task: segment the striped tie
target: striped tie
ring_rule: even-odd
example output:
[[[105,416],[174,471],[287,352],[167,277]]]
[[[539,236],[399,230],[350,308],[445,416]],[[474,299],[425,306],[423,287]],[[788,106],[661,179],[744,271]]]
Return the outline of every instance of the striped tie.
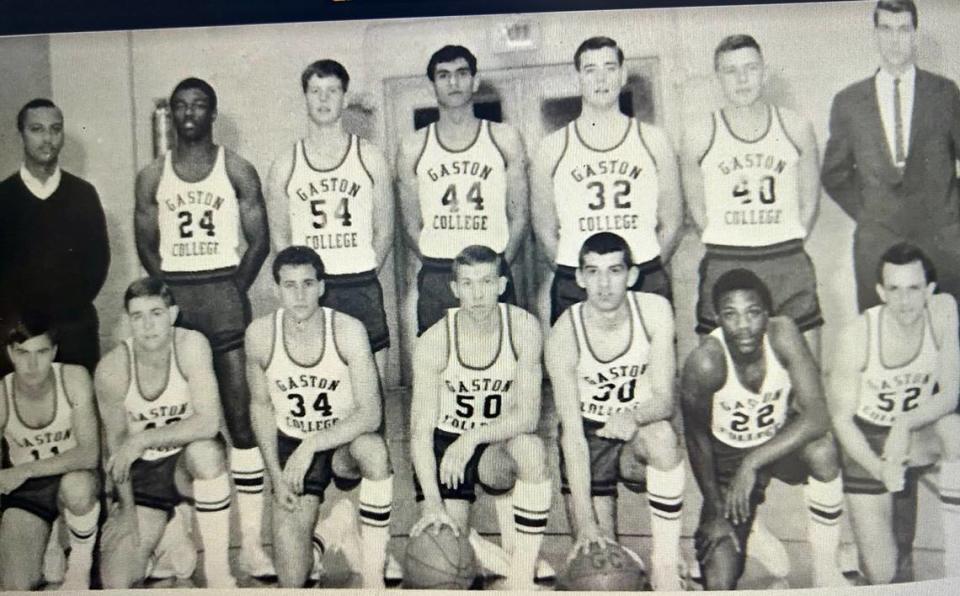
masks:
[[[894,127],[895,163],[897,167],[902,169],[905,164],[905,158],[903,126],[902,108],[900,92],[900,78],[894,78]]]

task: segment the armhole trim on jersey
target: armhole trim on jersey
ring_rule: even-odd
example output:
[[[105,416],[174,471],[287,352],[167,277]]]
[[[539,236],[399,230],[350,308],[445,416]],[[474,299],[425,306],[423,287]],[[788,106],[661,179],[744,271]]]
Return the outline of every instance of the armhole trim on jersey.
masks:
[[[641,329],[648,344],[652,341],[652,337],[645,323],[642,311],[640,307],[636,292],[628,292],[628,300],[632,300],[634,310]]]
[[[420,162],[426,151],[432,131],[436,123],[431,123],[427,125],[424,136],[423,144],[414,163],[413,172],[415,176],[419,176],[418,170]]]
[[[297,167],[298,157],[298,150],[301,146],[303,141],[301,140],[295,142],[293,146],[293,159],[283,187],[284,194],[287,194],[289,186]]]
[[[519,359],[515,341],[514,340],[513,331],[514,327],[512,323],[512,310],[513,310],[509,304],[504,304],[505,320],[507,328],[507,333],[511,349],[515,360]]]
[[[362,155],[361,149],[362,143],[362,139],[357,135],[352,135],[356,140],[356,155],[359,163],[361,167],[369,179],[372,186],[376,186],[376,183],[371,173],[368,168],[364,162]]]
[[[444,315],[444,341],[446,348],[443,362],[444,370],[448,368],[451,358],[451,342],[455,342],[455,327],[451,327],[451,312],[448,308]]]
[[[932,313],[928,305],[925,309],[925,318],[931,339],[935,347],[938,351],[941,349],[940,342],[934,332],[934,328],[932,318]]]
[[[802,156],[803,152],[800,147],[791,136],[786,126],[781,113],[777,106],[771,106],[772,109],[776,117],[784,136],[797,152],[798,156]]]
[[[863,373],[869,368],[871,361],[873,338],[870,310],[865,311],[866,335],[866,348],[864,361],[861,365],[860,372]]]
[[[717,120],[716,112],[711,112],[711,122],[712,124],[710,138],[707,147],[700,156],[697,161],[698,165],[702,166],[704,160],[711,149],[716,139],[718,125]]]
[[[278,328],[282,331],[282,317],[283,309],[279,308],[271,318],[271,322],[270,347],[265,365],[260,366],[264,371],[271,365],[276,347]]]
[[[134,382],[136,372],[134,368],[134,364],[132,350],[132,346],[125,340],[120,343],[124,348],[124,353],[126,357],[126,368],[128,375],[128,382],[124,394],[124,400],[129,393]]]
[[[658,163],[654,154],[650,149],[643,135],[642,130],[642,123],[639,119],[634,119],[636,123],[637,133],[639,139],[644,149],[647,153],[654,165],[654,170],[659,171]]]
[[[60,369],[59,376],[59,384],[63,391],[64,396],[69,406],[73,409],[76,405],[71,398],[69,392],[67,385],[66,379],[64,373],[65,369],[63,364],[58,363],[54,363],[54,365],[60,364],[59,369]]]
[[[343,356],[339,349],[336,339],[335,320],[336,311],[330,308],[327,312],[330,314],[330,338],[333,348],[339,359],[344,365],[347,365],[347,361]],[[314,365],[314,366],[321,361],[319,359]],[[327,346],[324,345],[324,352]],[[322,353],[321,355],[321,359],[322,361]]]
[[[579,308],[579,303],[572,305],[565,312],[569,313],[569,318],[573,332],[574,336],[576,353],[578,360],[580,355],[580,347],[581,343],[580,338],[580,334],[578,333],[576,321],[576,316],[574,312],[574,308]]]
[[[0,434],[4,433],[9,422],[12,408],[10,397],[11,393],[11,388],[9,385],[7,380],[12,373],[9,373],[0,380],[4,393],[3,399],[5,407],[6,413],[5,419],[0,427]]]
[[[551,179],[555,177],[557,169],[565,154],[567,150],[569,143],[569,136],[570,124],[567,124],[564,128],[563,143],[561,151],[555,163],[551,169]]]
[[[185,380],[187,379],[179,360],[179,352],[177,349],[177,340],[176,327],[174,327],[173,341],[172,350],[172,366],[175,366],[179,375]],[[169,373],[168,375],[167,383],[169,383]]]
[[[488,120],[481,120],[486,123],[488,136],[492,144],[497,151],[501,158],[503,162],[505,168],[509,166],[505,153],[496,140],[493,133],[493,122]]]

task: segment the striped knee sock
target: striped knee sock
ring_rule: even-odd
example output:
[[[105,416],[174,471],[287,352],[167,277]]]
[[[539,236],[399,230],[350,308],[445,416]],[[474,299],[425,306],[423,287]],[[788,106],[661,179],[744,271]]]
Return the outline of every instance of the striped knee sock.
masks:
[[[361,523],[362,575],[364,589],[377,588],[384,589],[383,573],[386,557],[386,548],[390,535],[389,529],[393,495],[393,475],[385,479],[377,480],[363,479],[360,484],[359,507],[359,515]]]
[[[229,523],[231,494],[228,474],[224,473],[212,479],[197,479],[193,481],[196,516],[204,551],[204,569],[207,581],[207,587],[228,587],[233,581],[228,559],[229,537]]]
[[[513,492],[513,503],[515,534],[515,548],[511,555],[512,566],[510,580],[514,587],[533,584],[537,560],[548,519],[551,502],[551,482],[548,480],[537,483],[517,480]]]
[[[232,448],[230,454],[231,474],[237,493],[237,505],[239,509],[242,549],[246,553],[252,550],[262,549],[261,538],[264,480],[264,463],[259,448],[240,449]]]
[[[831,578],[839,574],[838,555],[841,528],[840,521],[843,511],[843,487],[840,475],[834,479],[824,483],[810,476],[804,488],[804,493],[809,515],[808,538],[811,547],[814,578],[815,585],[822,586],[829,582]]]
[[[89,589],[89,582],[93,551],[96,540],[99,516],[101,509],[99,502],[95,502],[94,506],[89,512],[79,515],[75,514],[68,509],[64,509],[63,516],[69,531],[69,541],[71,549],[67,564],[67,568],[62,589],[74,590]]]
[[[651,517],[652,551],[652,580],[656,590],[681,590],[677,569],[680,562],[679,542],[682,525],[683,496],[685,481],[685,471],[683,461],[672,469],[666,471],[657,469],[649,465],[646,467],[648,495]]]
[[[939,488],[944,534],[944,558],[945,576],[950,577],[960,577],[960,460],[942,461],[939,477]]]

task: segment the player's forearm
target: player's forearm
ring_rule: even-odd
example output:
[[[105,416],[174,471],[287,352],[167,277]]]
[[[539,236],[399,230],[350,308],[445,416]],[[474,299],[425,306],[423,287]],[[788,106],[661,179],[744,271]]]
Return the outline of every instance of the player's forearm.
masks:
[[[575,534],[579,536],[585,526],[596,523],[593,507],[590,488],[591,482],[589,452],[587,442],[584,436],[570,436],[561,429],[561,441],[574,517],[571,521],[574,525]]]
[[[698,164],[692,164],[682,168],[683,176],[686,211],[700,236],[702,234],[706,224],[705,192],[700,168]]]
[[[433,452],[433,432],[428,429],[412,429],[410,446],[412,463],[426,503],[442,504],[439,487],[437,480],[437,462]]]
[[[357,411],[352,415],[327,429],[314,432],[305,442],[309,445],[311,450],[317,452],[326,451],[351,442],[359,436],[368,433],[375,432],[379,424],[379,417],[375,411]]]
[[[744,459],[744,464],[751,466],[755,469],[759,469],[802,447],[825,434],[829,429],[806,418],[806,414],[801,414],[799,418],[776,433],[773,438],[751,451]]]
[[[377,270],[380,270],[388,257],[393,246],[393,223],[391,222],[385,226],[388,229],[379,229],[374,232],[373,243],[373,248],[375,256]]]
[[[657,238],[660,248],[661,259],[664,263],[668,262],[676,249],[680,239],[680,232],[682,225],[683,214],[679,196],[673,193],[666,195],[662,195],[659,200],[673,202],[670,206],[662,210],[658,217]]]
[[[47,459],[35,461],[24,465],[24,470],[29,478],[36,478],[60,475],[74,471],[97,468],[98,461],[96,445],[88,446],[79,445],[63,453]]]
[[[833,417],[833,423],[834,433],[844,453],[869,472],[879,479],[880,475],[877,471],[882,465],[881,457],[873,451],[859,427],[853,421],[853,417],[844,415]]]
[[[660,421],[672,419],[675,412],[675,402],[672,395],[666,392],[660,392],[654,391],[651,399],[645,400],[638,403],[633,411],[634,419],[638,426],[641,426]]]
[[[533,217],[533,228],[535,239],[545,260],[552,266],[556,263],[558,249],[559,233],[559,226],[555,216],[541,213],[539,215],[535,213]]]
[[[262,233],[253,235],[254,236],[248,239],[248,246],[241,259],[236,272],[237,279],[242,285],[242,289],[245,291],[253,284],[269,252],[270,246],[269,233],[264,225]]]
[[[899,426],[908,431],[914,431],[935,422],[944,416],[955,411],[957,406],[957,400],[948,400],[944,394],[944,399],[937,399],[937,397],[930,399],[910,412],[899,415],[896,419],[894,426]]]
[[[206,439],[211,439],[216,436],[219,428],[219,421],[216,416],[195,414],[187,418],[161,427],[145,430],[138,434],[129,436],[127,440],[134,440],[144,449],[168,448],[184,446],[193,442]]]
[[[714,456],[709,437],[704,432],[691,429],[692,425],[687,424],[687,448],[692,471],[703,497],[703,506],[709,515],[717,515],[723,508],[723,499],[716,480]]]
[[[253,396],[250,407],[251,426],[262,455],[265,467],[273,483],[280,481],[282,473],[277,448],[277,430],[274,411],[271,404]]]
[[[519,413],[515,410],[497,418],[495,422],[467,431],[464,435],[476,445],[489,444],[507,440],[522,434],[528,434],[536,431],[536,420],[529,416]]]
[[[142,265],[149,275],[155,278],[162,278],[161,261],[159,253],[159,238],[158,234],[152,237],[142,232],[138,234],[136,244],[138,256]]]

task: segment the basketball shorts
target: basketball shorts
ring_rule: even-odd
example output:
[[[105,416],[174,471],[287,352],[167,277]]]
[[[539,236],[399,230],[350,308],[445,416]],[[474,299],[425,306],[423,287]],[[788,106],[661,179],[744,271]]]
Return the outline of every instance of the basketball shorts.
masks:
[[[201,332],[206,336],[214,353],[224,353],[243,347],[245,331],[251,320],[251,307],[246,292],[242,291],[233,277],[221,277],[217,278],[183,278],[165,279],[181,311],[177,323],[181,327]]]
[[[0,496],[0,511],[15,508],[26,511],[42,519],[48,523],[52,523],[59,515],[58,493],[62,475],[56,475],[29,479],[11,493]]]
[[[419,295],[417,304],[418,336],[422,335],[429,328],[444,317],[447,310],[458,306],[459,302],[452,292],[450,284],[454,279],[451,259],[437,259],[423,256],[422,266],[418,274],[417,283]],[[500,274],[508,279],[504,293],[500,296],[500,302],[516,305],[517,301],[511,271],[505,259],[501,258],[501,265]]]
[[[774,314],[790,316],[802,332],[822,326],[824,322],[817,295],[817,283],[814,267],[809,255],[805,252],[802,240],[794,240],[771,246],[758,248],[732,247],[708,245],[699,269],[700,282],[697,309],[697,333],[706,334],[715,329],[718,325],[712,302],[712,289],[719,277],[732,269],[743,268],[752,271],[766,284],[772,294]]]
[[[381,285],[377,277],[376,271],[369,271],[364,273],[330,276],[325,279],[325,292],[321,299],[322,305],[357,318],[364,324],[373,353],[389,347],[390,341]]]
[[[322,504],[325,491],[332,480],[337,489],[347,491],[354,489],[360,484],[361,478],[347,478],[336,475],[333,469],[333,459],[336,448],[316,453],[306,473],[303,484],[304,494],[317,496]],[[302,441],[284,434],[278,430],[277,437],[277,443],[278,457],[281,469],[285,467],[287,461]]]
[[[439,475],[439,469],[444,453],[461,435],[435,429],[433,437],[433,448],[437,470],[437,481],[442,499],[463,500],[473,503],[476,499],[476,485],[481,486],[487,494],[494,495],[504,494],[510,491],[495,488],[483,483],[479,476],[479,463],[489,444],[482,444],[477,447],[465,466],[464,475],[464,481],[455,489],[448,487],[440,482]],[[422,488],[414,473],[414,483],[416,499],[418,502],[424,499]]]
[[[185,499],[177,487],[176,478],[176,473],[182,450],[174,454],[157,460],[151,460],[137,459],[131,467],[130,476],[136,505],[147,507],[164,511],[172,516],[174,508]]]
[[[841,449],[842,453],[842,468],[844,492],[852,494],[864,494],[879,495],[889,493],[882,481],[875,477]],[[854,422],[862,432],[873,452],[878,455],[882,454],[889,431],[889,427],[876,425],[863,420],[858,417],[854,417]],[[904,492],[911,493],[916,489],[916,483],[921,475],[930,468],[930,463],[917,466],[910,466],[907,471]],[[936,437],[931,435],[924,438],[936,441]]]
[[[552,283],[550,296],[551,302],[551,326],[571,305],[586,300],[586,291],[577,284],[575,275],[576,269],[568,266],[558,265]],[[628,289],[632,291],[654,293],[662,296],[672,303],[672,292],[670,278],[659,257],[637,265],[640,273],[635,284]]]
[[[600,437],[596,433],[603,425],[594,421],[583,419],[583,426],[588,447],[590,467],[590,493],[592,497],[618,496],[618,483],[623,483],[631,492],[640,493],[646,491],[646,483],[644,479],[627,479],[622,477],[620,467],[620,458],[625,442],[619,440]],[[562,443],[558,440],[559,461],[561,480],[561,494],[571,494],[568,480]]]

